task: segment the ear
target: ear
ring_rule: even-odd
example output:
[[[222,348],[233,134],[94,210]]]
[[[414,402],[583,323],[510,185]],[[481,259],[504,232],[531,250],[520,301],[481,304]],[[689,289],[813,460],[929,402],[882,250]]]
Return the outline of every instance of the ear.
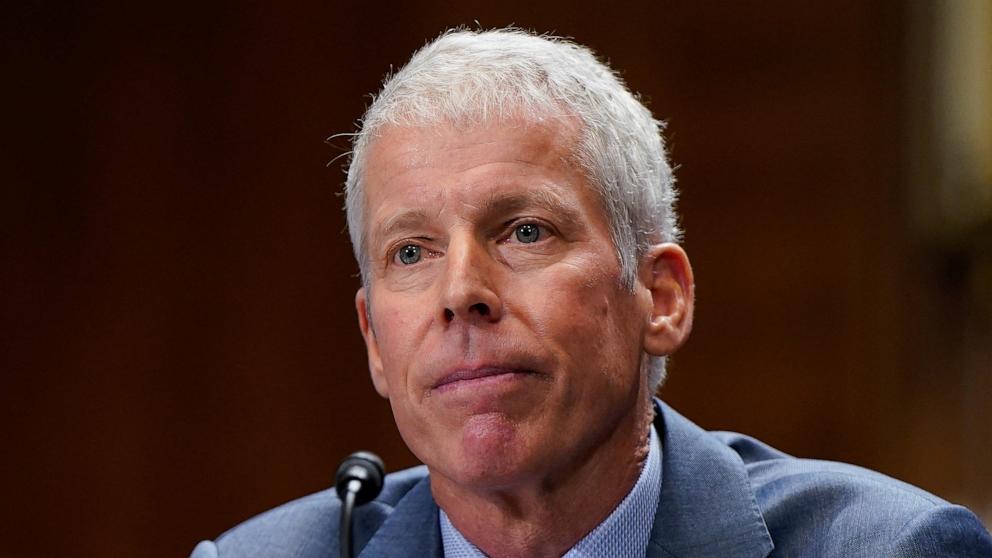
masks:
[[[360,329],[366,345],[370,374],[376,391],[384,398],[388,398],[388,382],[384,373],[378,345],[374,329],[370,321],[369,302],[364,286],[357,291],[355,300]]]
[[[681,247],[673,243],[664,243],[651,247],[641,263],[640,279],[650,292],[652,308],[644,339],[644,350],[649,354],[656,356],[669,355],[679,348],[688,338],[692,326],[694,306],[694,283],[692,270],[687,255]]]

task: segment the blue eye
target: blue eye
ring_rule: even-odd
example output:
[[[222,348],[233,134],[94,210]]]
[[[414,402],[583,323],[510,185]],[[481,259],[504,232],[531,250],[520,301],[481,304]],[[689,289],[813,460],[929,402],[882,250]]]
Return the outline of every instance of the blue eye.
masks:
[[[540,227],[533,224],[521,224],[516,227],[514,233],[517,240],[522,243],[533,243],[539,240],[541,235]]]
[[[418,262],[421,258],[421,247],[416,245],[406,245],[401,247],[398,253],[398,256],[401,262],[406,265],[411,265]]]

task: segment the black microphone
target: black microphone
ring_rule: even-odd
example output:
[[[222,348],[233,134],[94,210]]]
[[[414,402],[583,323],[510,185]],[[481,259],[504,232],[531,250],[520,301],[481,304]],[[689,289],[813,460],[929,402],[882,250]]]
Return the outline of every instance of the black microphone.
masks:
[[[343,461],[337,471],[335,484],[337,493],[342,502],[341,518],[339,530],[340,552],[340,558],[352,558],[352,544],[353,540],[352,525],[352,517],[353,509],[374,499],[382,491],[384,475],[384,465],[381,459],[371,452],[362,451],[351,454]]]

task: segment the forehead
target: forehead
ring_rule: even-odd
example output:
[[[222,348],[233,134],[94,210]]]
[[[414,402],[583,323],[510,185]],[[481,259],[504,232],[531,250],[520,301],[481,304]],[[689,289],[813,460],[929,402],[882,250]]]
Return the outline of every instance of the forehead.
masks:
[[[367,161],[365,187],[366,240],[378,245],[405,231],[413,232],[430,223],[483,220],[538,208],[574,222],[578,213],[587,213],[595,203],[584,178],[572,161],[578,130],[569,122],[556,119],[538,121],[516,121],[465,127],[446,125],[427,127],[395,127],[384,131],[373,145]]]
[[[593,228],[608,235],[609,221],[600,192],[588,179],[576,156],[581,134],[577,119],[548,118],[536,121],[516,121],[486,124],[469,127],[448,125],[391,127],[379,133],[367,152],[363,183],[363,245],[374,252],[399,237],[419,231],[431,235],[458,222],[492,227],[497,220],[523,214],[541,215],[561,226]]]
[[[381,130],[370,146],[365,163],[365,180],[367,184],[388,185],[407,174],[415,174],[419,171],[453,174],[464,173],[486,165],[513,164],[538,167],[544,170],[572,166],[579,137],[579,127],[575,119],[550,117],[538,120],[518,118],[497,122],[468,125],[440,124],[429,126],[388,126]]]
[[[393,126],[380,131],[367,153],[364,176],[365,217],[370,233],[374,231],[381,218],[405,205],[415,205],[439,210],[461,204],[478,204],[483,196],[496,197],[514,193],[542,197],[588,197],[591,192],[584,173],[577,164],[575,154],[579,139],[579,126],[574,118],[546,118],[538,120],[521,119],[467,126],[444,124],[432,126]]]

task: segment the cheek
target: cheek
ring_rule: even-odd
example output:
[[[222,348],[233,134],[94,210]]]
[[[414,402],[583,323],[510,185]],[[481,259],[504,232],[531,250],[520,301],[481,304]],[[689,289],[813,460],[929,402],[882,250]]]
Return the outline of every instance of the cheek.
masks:
[[[551,284],[555,286],[532,297],[534,303],[536,328],[539,335],[552,338],[561,349],[566,360],[591,372],[607,372],[636,359],[630,357],[640,351],[634,324],[633,297],[620,286],[619,272],[594,265],[573,265],[559,271]]]
[[[423,304],[415,305],[401,299],[390,298],[379,307],[389,309],[380,312],[373,306],[373,318],[384,374],[389,384],[389,401],[399,433],[409,448],[422,460],[425,456],[421,445],[428,432],[425,421],[418,411],[418,398],[412,379],[425,351],[422,344],[425,322],[429,322],[429,317],[424,317]]]
[[[389,300],[377,307],[373,306],[372,321],[385,373],[391,377],[404,370],[412,362],[416,360],[417,348],[428,318],[423,311],[423,305],[418,306]]]

